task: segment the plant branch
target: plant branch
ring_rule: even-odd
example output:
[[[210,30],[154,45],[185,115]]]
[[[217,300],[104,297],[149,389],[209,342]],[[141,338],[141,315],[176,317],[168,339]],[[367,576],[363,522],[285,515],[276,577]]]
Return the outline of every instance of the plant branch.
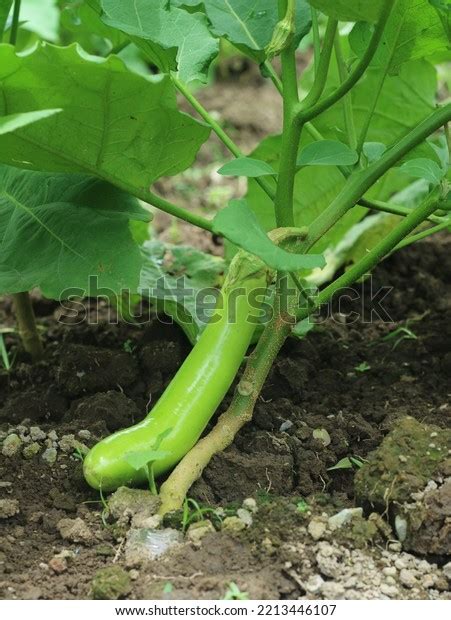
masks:
[[[317,116],[334,105],[351,90],[364,74],[375,54],[381,40],[389,17],[393,6],[393,0],[385,0],[381,13],[380,19],[377,24],[367,49],[365,53],[347,79],[330,95],[319,101],[315,101],[311,102],[308,97],[299,105],[296,116],[297,122],[302,123],[313,120]]]
[[[12,295],[13,299],[19,334],[23,345],[26,352],[29,353],[33,361],[38,361],[43,357],[44,353],[42,342],[37,329],[36,321],[30,296],[28,292],[20,292]]]
[[[241,150],[236,144],[228,135],[221,126],[204,107],[200,102],[193,94],[186,85],[173,74],[170,75],[175,86],[202,118],[212,129],[226,147],[236,158],[243,157],[244,155]],[[255,180],[270,198],[274,200],[274,191],[266,180],[258,176]]]
[[[412,244],[438,233],[442,231],[447,229],[451,231],[451,219],[448,218],[437,225],[429,228],[416,234],[409,236],[402,240],[396,247],[394,251],[397,251]]]
[[[320,32],[319,29],[318,13],[316,9],[312,6],[311,7],[312,24],[313,38],[314,58],[315,78],[318,74],[319,68],[319,62],[321,50]]]
[[[331,60],[335,37],[337,31],[338,23],[336,20],[330,18],[328,21],[322,49],[318,63],[318,69],[315,75],[315,80],[311,90],[305,99],[297,106],[298,110],[297,114],[299,115],[299,109],[309,109],[317,103],[321,96],[325,88]]]
[[[21,7],[21,0],[15,0],[14,3],[12,22],[10,34],[10,44],[14,46],[16,45],[18,32],[19,28],[20,13]]]
[[[351,148],[355,150],[357,145],[357,139],[351,94],[348,92],[343,99],[343,103],[345,126],[348,137],[348,143]],[[343,85],[349,77],[342,49],[338,32],[335,37],[335,52],[337,63],[340,80]]]
[[[214,455],[222,451],[232,443],[239,430],[252,419],[254,407],[258,397],[275,359],[290,331],[293,324],[293,318],[284,314],[281,309],[281,296],[277,293],[274,307],[275,311],[274,317],[266,327],[255,349],[249,358],[241,380],[236,390],[231,404],[227,411],[221,415],[213,430],[193,447],[176,467],[161,487],[160,492],[161,503],[160,514],[164,514],[181,508],[190,487],[199,477]]]
[[[381,158],[366,169],[356,172],[351,176],[343,189],[327,209],[321,213],[311,225],[302,251],[305,252],[313,246],[347,211],[358,203],[364,195],[379,179],[408,153],[430,135],[440,128],[451,119],[451,104],[447,104],[434,112],[384,154]]]

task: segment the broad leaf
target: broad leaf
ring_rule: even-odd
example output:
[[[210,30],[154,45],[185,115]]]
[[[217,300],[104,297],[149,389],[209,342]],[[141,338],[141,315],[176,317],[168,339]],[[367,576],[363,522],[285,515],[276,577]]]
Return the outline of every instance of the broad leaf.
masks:
[[[365,21],[374,22],[378,19],[385,0],[309,0],[311,5],[320,10],[324,13],[338,20],[345,21]]]
[[[59,10],[57,4],[57,0],[21,0],[20,19],[23,28],[36,34],[44,40],[52,42],[57,42],[59,33]]]
[[[148,241],[142,246],[143,265],[141,273],[139,291],[142,296],[152,302],[159,310],[163,311],[181,326],[190,340],[193,344],[208,321],[208,317],[202,315],[202,311],[198,309],[199,292],[204,289],[212,289],[220,286],[222,276],[226,268],[225,263],[222,259],[210,255],[188,246],[178,246],[165,244],[159,241]]]
[[[279,21],[278,10],[278,3],[273,0],[260,0],[256,2],[249,2],[249,0],[203,0],[206,13],[213,27],[215,34],[225,38],[245,53],[260,61],[264,60],[265,55],[264,50],[270,42],[276,25]],[[306,0],[297,0],[296,13],[296,36],[299,41],[309,32],[311,25],[310,8]]]
[[[5,28],[12,5],[14,0],[0,0],[0,41]]]
[[[232,200],[228,206],[219,212],[214,219],[213,224],[214,231],[225,236],[230,241],[236,245],[257,256],[270,267],[276,270],[291,272],[298,271],[302,269],[311,269],[325,266],[324,256],[311,254],[303,255],[287,252],[272,242],[249,207],[246,200]]]
[[[404,63],[410,60],[416,60],[426,58],[438,52],[449,52],[451,57],[451,46],[449,37],[444,28],[438,12],[434,8],[427,0],[398,0],[387,23],[381,43],[375,56],[372,65],[392,75],[397,74]],[[350,43],[355,53],[362,55],[368,44],[371,34],[369,24],[359,23],[354,28],[350,36]]]
[[[101,0],[101,6],[104,12],[102,18],[105,23],[135,37],[146,40],[149,44],[152,58],[163,72],[177,70],[179,78],[186,82],[198,79],[205,81],[208,68],[211,62],[217,55],[219,51],[218,41],[211,35],[206,18],[202,13],[190,13],[175,6],[169,5],[166,0],[134,0],[133,7],[121,0]]]
[[[6,166],[0,166],[0,270],[0,293],[11,293],[27,291],[38,285],[47,297],[58,298],[73,295],[96,295],[99,289],[118,293],[124,288],[137,289],[141,260],[139,249],[133,241],[129,226],[129,219],[149,219],[149,215],[133,198],[102,181],[81,175],[53,174],[26,171]]]
[[[323,140],[312,143],[302,149],[298,157],[297,162],[297,166],[346,166],[353,165],[358,162],[359,158],[357,152],[352,149],[347,145],[339,141]]]
[[[0,117],[0,135],[12,132],[20,128],[30,124],[50,117],[62,111],[61,109],[51,109],[49,110],[42,110],[25,113],[12,114],[7,116]]]
[[[425,158],[419,158],[408,161],[401,166],[401,171],[410,176],[416,178],[424,179],[433,185],[438,185],[441,181],[446,173],[446,171],[442,170],[436,162]]]
[[[218,173],[224,176],[241,176],[253,178],[270,175],[272,176],[276,175],[275,170],[268,164],[266,162],[248,157],[243,157],[230,161],[219,169]]]
[[[10,45],[0,45],[0,78],[4,98],[0,100],[0,113],[16,113],[34,110],[38,107],[64,109],[60,114],[0,138],[0,158],[2,162],[41,170],[79,172],[95,175],[129,190],[146,188],[161,176],[176,174],[191,165],[200,146],[210,134],[208,128],[177,110],[175,93],[169,77],[144,78],[129,72],[118,58],[112,57],[105,60],[89,56],[75,45],[62,49],[48,44],[41,44],[34,52],[18,57]]]

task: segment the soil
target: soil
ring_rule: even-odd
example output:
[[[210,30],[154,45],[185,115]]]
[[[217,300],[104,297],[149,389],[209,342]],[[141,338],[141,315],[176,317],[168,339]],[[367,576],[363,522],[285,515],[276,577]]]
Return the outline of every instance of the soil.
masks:
[[[114,323],[114,314],[101,302],[87,301],[87,318],[65,311],[58,304],[35,295],[34,306],[45,339],[46,359],[32,366],[14,334],[4,336],[13,369],[0,371],[0,529],[0,597],[21,599],[150,598],[223,599],[233,582],[252,599],[355,598],[448,598],[449,559],[439,548],[429,553],[427,539],[420,550],[405,551],[397,539],[393,513],[365,503],[355,492],[356,468],[330,469],[351,456],[362,464],[406,415],[440,430],[451,427],[451,239],[446,234],[397,253],[378,268],[371,280],[356,288],[360,300],[339,304],[337,299],[304,340],[289,340],[277,359],[258,402],[253,421],[241,431],[230,448],[214,458],[189,495],[203,506],[222,507],[210,515],[212,526],[201,540],[191,535],[158,560],[136,561],[126,553],[128,523],[109,515],[97,493],[89,489],[83,479],[80,455],[100,438],[142,419],[167,385],[189,351],[190,345],[179,328],[156,321],[139,324]],[[278,104],[262,105],[256,90],[263,88],[258,80],[248,86],[265,119],[249,114],[246,140],[255,141],[269,121]],[[208,235],[186,239],[184,226],[177,233],[185,241],[221,253],[220,243]],[[393,287],[383,303],[387,316],[377,316],[370,296],[382,286]],[[0,324],[13,325],[11,302],[7,297],[0,304]],[[218,184],[210,170],[211,154],[205,154],[206,177],[199,185],[206,190]],[[451,520],[449,493],[440,506],[443,522]],[[161,217],[156,221],[163,238],[173,235]],[[336,528],[330,518],[337,514],[352,516]],[[177,182],[159,187],[170,198]],[[240,188],[227,183],[226,194],[240,192]],[[363,505],[365,512],[342,512]],[[443,483],[443,476],[429,481],[437,486]],[[164,526],[180,528],[180,519]],[[224,410],[231,397],[231,391],[220,408]],[[240,87],[241,104],[247,96]],[[210,102],[219,95],[209,91]]]

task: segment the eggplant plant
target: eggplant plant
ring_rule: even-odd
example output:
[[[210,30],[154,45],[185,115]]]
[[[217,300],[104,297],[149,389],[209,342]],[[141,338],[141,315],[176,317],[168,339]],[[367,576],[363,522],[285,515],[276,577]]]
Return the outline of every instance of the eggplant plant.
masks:
[[[36,359],[43,354],[27,292],[38,286],[46,296],[60,299],[76,289],[80,295],[98,296],[105,287],[119,295],[123,289],[142,296],[155,271],[155,241],[140,244],[131,222],[150,220],[142,202],[224,239],[232,258],[214,317],[202,332],[190,330],[193,350],[145,420],[98,443],[83,461],[88,484],[105,492],[126,484],[140,484],[171,471],[160,490],[163,513],[181,506],[189,488],[214,454],[230,445],[239,429],[251,419],[255,403],[279,350],[288,337],[302,334],[301,326],[342,289],[363,278],[391,253],[440,231],[450,230],[449,171],[451,105],[442,69],[451,58],[451,5],[449,0],[377,0],[366,2],[351,0],[147,0],[45,0],[53,19],[40,20],[35,0],[2,0],[0,7],[0,86],[0,292],[14,295],[24,345]],[[282,101],[282,135],[269,136],[251,153],[244,153],[213,114],[203,107],[196,92],[213,76],[223,40],[257,65]],[[151,188],[159,178],[179,174],[194,165],[197,152],[214,132],[231,156],[218,171],[220,175],[247,178],[247,193],[210,218],[174,204]],[[208,435],[201,436],[233,382],[252,342],[254,343],[230,405]],[[257,326],[263,300],[272,307],[267,320]],[[179,110],[178,96],[190,103],[194,117]],[[312,60],[302,73],[297,59],[301,51]],[[234,320],[229,319],[232,302],[236,303]]]

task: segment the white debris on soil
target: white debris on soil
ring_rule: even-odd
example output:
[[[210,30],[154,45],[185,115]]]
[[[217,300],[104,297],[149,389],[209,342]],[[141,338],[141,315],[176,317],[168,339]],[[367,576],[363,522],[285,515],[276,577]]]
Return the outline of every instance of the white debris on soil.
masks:
[[[160,557],[165,554],[175,546],[183,543],[183,535],[180,531],[169,528],[158,530],[153,530],[145,528],[133,528],[128,531],[125,547],[125,559],[127,567],[134,568],[140,566],[144,563]]]
[[[0,499],[0,519],[7,519],[13,517],[19,513],[19,504],[18,500],[12,499]]]

